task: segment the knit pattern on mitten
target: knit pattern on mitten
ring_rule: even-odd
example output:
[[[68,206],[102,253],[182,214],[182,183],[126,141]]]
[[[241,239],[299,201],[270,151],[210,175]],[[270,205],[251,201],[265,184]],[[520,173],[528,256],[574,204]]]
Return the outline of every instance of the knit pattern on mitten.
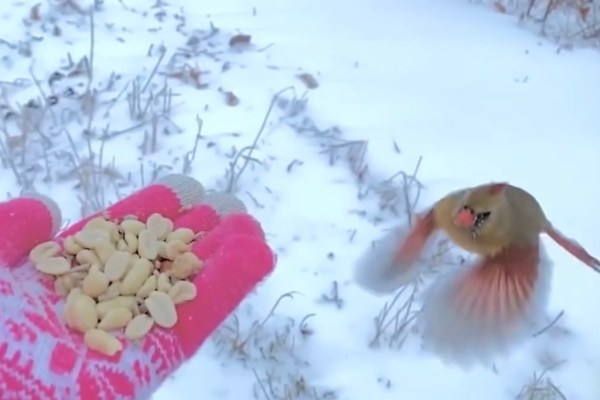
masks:
[[[184,361],[192,355],[204,341],[252,289],[274,266],[273,254],[265,242],[263,233],[258,223],[247,214],[234,212],[221,216],[208,204],[192,205],[202,200],[203,193],[197,193],[195,200],[181,195],[172,185],[163,182],[146,188],[118,203],[109,210],[110,217],[119,218],[133,213],[144,221],[151,213],[158,212],[174,220],[176,227],[186,226],[194,230],[207,232],[204,238],[196,242],[192,250],[206,263],[204,269],[194,280],[199,295],[192,301],[178,305],[178,322],[173,329],[163,329],[155,326],[140,344],[131,343],[119,335],[125,349],[114,357],[105,356],[86,347],[80,334],[67,329],[63,318],[64,300],[57,295],[47,278],[43,277],[27,262],[15,268],[0,268],[0,392],[3,400],[53,399],[145,399]],[[36,231],[21,247],[21,251],[47,239],[52,232],[56,217],[47,209],[44,217],[44,202],[28,202],[28,207],[41,208],[37,214]],[[61,237],[82,227],[82,222],[62,233]],[[191,209],[181,214],[182,204],[187,202]],[[0,237],[0,256],[3,252],[4,237]],[[6,216],[0,206],[0,221]],[[15,224],[15,232],[25,224]]]

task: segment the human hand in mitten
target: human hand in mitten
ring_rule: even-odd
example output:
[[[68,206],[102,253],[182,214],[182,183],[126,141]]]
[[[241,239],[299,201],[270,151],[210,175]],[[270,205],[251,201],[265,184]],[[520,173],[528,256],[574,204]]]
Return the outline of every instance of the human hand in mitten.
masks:
[[[174,222],[174,229],[184,227],[202,233],[191,246],[191,250],[204,264],[192,280],[196,290],[196,298],[176,305],[177,321],[171,328],[162,327],[155,323],[148,334],[138,341],[127,340],[121,328],[109,333],[121,343],[122,350],[111,356],[94,350],[85,344],[83,333],[69,327],[65,321],[65,298],[57,293],[53,278],[38,271],[28,259],[31,249],[44,242],[54,240],[62,246],[63,240],[81,230],[94,215],[76,223],[55,236],[61,224],[61,213],[54,201],[39,195],[12,199],[0,204],[0,391],[2,400],[116,399],[131,400],[148,399],[163,381],[195,352],[207,338],[257,284],[271,272],[275,263],[274,255],[266,243],[261,226],[245,210],[243,204],[233,196],[215,193],[207,194],[199,182],[181,175],[170,175],[114,204],[101,214],[110,220],[121,221],[132,214],[144,223],[151,214],[158,213]]]

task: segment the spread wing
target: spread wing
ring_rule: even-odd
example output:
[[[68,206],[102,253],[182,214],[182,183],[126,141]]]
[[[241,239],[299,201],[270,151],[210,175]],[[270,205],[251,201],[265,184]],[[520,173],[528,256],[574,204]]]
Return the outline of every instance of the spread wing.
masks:
[[[505,354],[530,335],[534,324],[544,317],[550,285],[551,265],[539,243],[535,245],[526,247],[512,246],[496,256],[481,259],[474,265],[460,272],[452,271],[441,277],[434,283],[425,297],[422,318],[425,345],[434,352],[455,362],[466,364],[477,362],[490,362],[493,357]]]
[[[356,282],[365,289],[377,294],[389,293],[414,280],[418,274],[418,266],[417,262],[429,240],[436,228],[432,210],[418,218],[410,229],[398,228],[387,233],[370,247],[361,257],[355,267],[354,276]]]

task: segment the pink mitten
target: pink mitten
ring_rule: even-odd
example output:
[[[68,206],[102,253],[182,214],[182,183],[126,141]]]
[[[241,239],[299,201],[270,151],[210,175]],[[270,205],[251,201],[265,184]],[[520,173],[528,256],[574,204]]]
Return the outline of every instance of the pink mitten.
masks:
[[[118,336],[125,349],[111,358],[88,348],[83,342],[83,335],[68,328],[63,319],[64,300],[55,293],[52,282],[33,268],[27,260],[28,253],[37,244],[50,240],[58,231],[61,221],[59,209],[50,199],[39,195],[13,199],[0,204],[0,358],[0,399],[5,400],[84,400],[148,399],[164,379],[188,359],[255,286],[273,270],[276,259],[266,243],[261,226],[246,213],[242,203],[233,196],[221,194],[206,194],[199,182],[181,175],[170,175],[115,204],[106,211],[110,218],[119,220],[132,213],[144,222],[150,214],[157,212],[173,220],[176,227],[188,227],[194,230],[206,232],[206,236],[196,242],[192,250],[204,263],[204,267],[194,280],[198,296],[190,302],[178,304],[178,322],[171,330],[156,326],[138,345]],[[73,225],[57,236],[58,241],[78,231],[90,217]]]

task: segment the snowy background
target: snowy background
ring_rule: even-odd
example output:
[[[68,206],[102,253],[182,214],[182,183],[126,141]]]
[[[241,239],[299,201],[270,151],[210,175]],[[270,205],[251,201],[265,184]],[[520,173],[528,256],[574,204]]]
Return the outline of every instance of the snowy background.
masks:
[[[211,2],[110,0],[100,1],[3,1],[0,28],[0,156],[2,163],[2,198],[17,196],[24,187],[53,195],[71,222],[170,172],[185,172],[208,186],[237,193],[261,222],[279,256],[278,269],[156,394],[154,400],[180,399],[341,400],[391,399],[590,400],[600,399],[599,277],[545,238],[555,266],[549,313],[559,318],[550,328],[493,365],[467,370],[448,365],[422,350],[411,322],[418,307],[418,292],[405,291],[395,296],[375,297],[359,289],[351,280],[355,260],[386,228],[407,223],[407,212],[421,209],[452,189],[503,179],[536,194],[552,222],[595,254],[600,254],[597,208],[599,157],[600,55],[597,50],[599,5],[586,1],[349,0],[345,2],[308,0],[220,0]],[[431,263],[441,267],[452,262],[452,253],[443,253]]]

